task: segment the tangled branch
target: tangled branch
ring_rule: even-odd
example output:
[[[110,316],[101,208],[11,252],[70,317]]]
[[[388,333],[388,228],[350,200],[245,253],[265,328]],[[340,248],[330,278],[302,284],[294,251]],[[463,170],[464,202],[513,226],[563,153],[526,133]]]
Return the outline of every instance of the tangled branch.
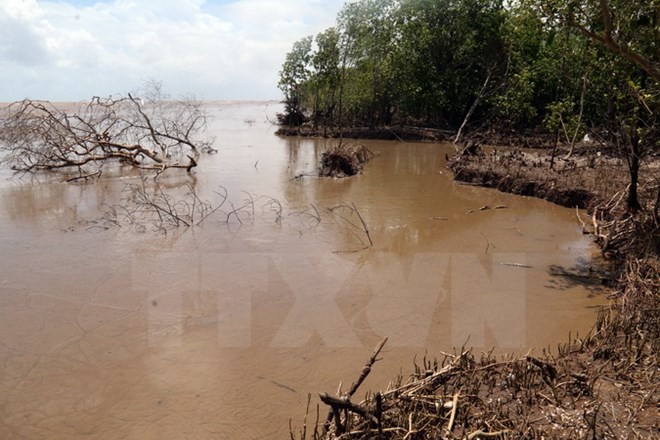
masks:
[[[139,96],[128,93],[125,97],[92,98],[90,102],[71,109],[63,105],[55,105],[47,101],[25,100],[12,103],[4,111],[0,126],[0,162],[19,172],[31,173],[45,170],[49,171],[65,169],[77,170],[80,178],[99,174],[106,163],[116,162],[145,170],[152,170],[159,174],[169,168],[180,168],[189,172],[196,166],[201,151],[210,147],[211,141],[200,136],[206,127],[207,118],[200,102],[193,99],[171,100],[162,93],[158,85],[152,85]]]
[[[242,200],[232,200],[226,188],[221,186],[209,199],[201,197],[193,185],[186,184],[183,191],[179,190],[173,191],[165,190],[159,182],[152,182],[144,178],[139,182],[126,184],[122,192],[122,197],[118,203],[105,205],[103,215],[97,219],[86,221],[90,229],[98,229],[105,230],[125,227],[142,232],[152,231],[166,234],[171,230],[184,230],[200,226],[214,218],[222,224],[228,225],[233,224],[243,225],[247,223],[253,225],[260,214],[274,214],[274,223],[280,225],[284,222],[293,227],[314,227],[322,222],[321,214],[314,204],[304,209],[289,209],[277,199],[267,196],[257,196],[242,190],[246,197]],[[289,222],[285,219],[297,219]],[[261,207],[260,213],[256,207]]]

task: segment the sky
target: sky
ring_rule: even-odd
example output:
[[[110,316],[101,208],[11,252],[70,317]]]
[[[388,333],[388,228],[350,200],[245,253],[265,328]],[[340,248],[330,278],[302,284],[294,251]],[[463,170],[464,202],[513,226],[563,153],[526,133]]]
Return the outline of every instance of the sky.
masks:
[[[278,99],[282,97],[277,87],[278,73],[286,55],[295,41],[308,35],[313,35],[333,25],[344,0],[45,0],[0,0],[0,102],[9,102],[26,98],[56,101],[76,101],[98,96],[118,95],[135,90],[148,81],[160,81],[165,92],[173,96],[190,95],[209,100],[245,100]]]

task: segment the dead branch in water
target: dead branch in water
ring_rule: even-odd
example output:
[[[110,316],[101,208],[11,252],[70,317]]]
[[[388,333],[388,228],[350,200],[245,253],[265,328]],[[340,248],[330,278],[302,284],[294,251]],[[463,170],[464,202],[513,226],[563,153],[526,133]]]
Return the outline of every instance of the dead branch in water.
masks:
[[[324,432],[328,431],[333,420],[335,421],[335,426],[338,433],[344,433],[348,419],[348,410],[364,417],[371,417],[369,410],[357,405],[351,404],[350,399],[355,393],[371,371],[372,367],[377,360],[379,354],[388,339],[387,336],[377,345],[358,378],[352,385],[348,393],[337,398],[333,398],[325,393],[320,395],[323,402],[330,406],[330,410],[324,424]],[[346,412],[343,425],[339,417],[341,408]]]
[[[363,231],[368,241],[368,246],[360,236],[356,234],[356,235],[360,240],[365,247],[373,247],[374,244],[367,224],[356,206],[353,202],[350,206],[345,204],[335,206],[328,209],[331,213],[340,212],[341,218],[351,226],[356,229]],[[349,211],[349,215],[354,214],[359,221],[360,225],[358,225],[349,218],[343,215],[343,211]]]
[[[285,223],[296,228],[301,227],[312,228],[321,223],[323,219],[320,210],[312,203],[306,209],[286,208],[278,199],[267,196],[256,196],[244,191],[245,197],[242,201],[230,200],[227,189],[223,187],[212,193],[211,199],[203,199],[192,184],[186,184],[175,190],[166,190],[159,182],[144,178],[138,183],[127,183],[122,192],[122,197],[118,203],[104,206],[104,212],[99,218],[85,222],[90,229],[133,228],[140,232],[153,231],[165,234],[170,230],[178,228],[182,229],[200,226],[212,218],[219,219],[219,223],[227,225],[234,224],[243,225],[247,222],[253,224],[258,217],[257,204],[261,207],[262,214],[269,213],[274,214],[274,223],[280,225]],[[342,219],[349,224],[351,233],[355,234],[364,243],[361,237],[353,230],[359,230],[366,234],[368,242],[373,245],[367,225],[354,204],[345,204],[327,209],[331,212],[349,210],[350,214],[342,215]],[[356,216],[357,220],[351,221],[350,215]],[[300,219],[297,223],[292,219]]]
[[[268,197],[266,202],[261,206],[265,209],[267,209],[275,214],[275,223],[280,224],[282,220],[283,209],[282,205],[280,201],[271,197]]]
[[[1,161],[17,172],[30,173],[41,171],[76,170],[79,176],[68,181],[83,179],[98,175],[107,163],[114,162],[140,169],[154,171],[157,175],[170,168],[184,169],[189,173],[197,164],[200,152],[209,148],[212,141],[200,136],[205,129],[207,118],[201,102],[192,99],[172,100],[161,92],[160,84],[149,84],[139,95],[131,94],[117,98],[106,98],[94,97],[88,104],[79,104],[72,112],[62,105],[55,105],[47,101],[25,100],[10,104],[5,110],[6,115],[0,122],[0,150],[3,154]]]
[[[307,217],[313,220],[318,224],[321,222],[321,215],[317,208],[314,204],[310,203],[310,208],[305,209],[300,211],[293,212],[289,214],[290,216],[303,217]]]
[[[123,191],[124,195],[118,204],[107,206],[105,212],[99,219],[89,222],[94,227],[106,229],[113,227],[131,226],[140,231],[146,231],[150,228],[161,233],[166,233],[168,229],[173,228],[199,226],[219,210],[227,200],[227,192],[226,188],[221,188],[223,192],[213,192],[221,199],[215,203],[201,198],[194,187],[189,184],[185,185],[186,192],[181,196],[166,193],[162,186],[156,183],[148,184],[145,178],[139,183],[132,183],[125,186]]]

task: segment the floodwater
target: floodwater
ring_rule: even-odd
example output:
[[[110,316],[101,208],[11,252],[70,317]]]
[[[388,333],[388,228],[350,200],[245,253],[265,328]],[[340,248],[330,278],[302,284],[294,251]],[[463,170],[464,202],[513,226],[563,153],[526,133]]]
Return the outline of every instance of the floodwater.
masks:
[[[445,167],[445,154],[454,151],[451,145],[386,142],[363,142],[376,154],[363,175],[341,180],[312,178],[322,150],[333,141],[278,138],[270,121],[279,107],[277,103],[213,103],[209,106],[218,154],[204,156],[193,177],[172,169],[158,180],[164,192],[180,198],[193,188],[199,197],[217,205],[226,190],[229,200],[198,227],[159,227],[149,220],[106,229],[105,214],[122,203],[127,183],[141,181],[136,177],[107,176],[88,184],[62,183],[64,179],[18,180],[3,172],[0,190],[0,438],[59,439],[223,439],[288,438],[288,423],[301,427],[308,393],[335,392],[341,382],[348,389],[379,340],[390,337],[360,396],[369,388],[383,388],[398,374],[412,371],[414,358],[454,351],[464,345],[517,353],[554,347],[571,333],[587,334],[605,297],[592,276],[594,246],[580,231],[575,211],[540,201],[454,183]]]

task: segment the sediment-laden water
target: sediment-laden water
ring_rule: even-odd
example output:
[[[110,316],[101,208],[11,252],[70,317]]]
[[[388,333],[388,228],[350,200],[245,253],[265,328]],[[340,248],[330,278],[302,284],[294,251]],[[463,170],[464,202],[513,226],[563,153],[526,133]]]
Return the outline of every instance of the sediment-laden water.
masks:
[[[388,379],[411,370],[413,359],[462,346],[518,352],[554,347],[571,333],[587,333],[605,297],[592,270],[594,247],[581,233],[575,211],[540,201],[454,183],[444,165],[452,145],[364,141],[376,155],[362,175],[342,180],[312,178],[324,147],[335,141],[276,137],[271,122],[279,105],[272,103],[209,103],[218,154],[204,156],[193,176],[174,170],[158,178],[164,192],[180,199],[192,191],[215,206],[228,194],[226,203],[198,227],[160,227],[148,221],[138,225],[121,216],[121,227],[108,227],[108,213],[125,202],[127,184],[141,182],[138,176],[120,177],[108,174],[89,184],[62,183],[60,178],[12,179],[3,171],[0,194],[0,437],[37,439],[276,438],[288,437],[288,418],[300,424],[309,392],[329,391],[355,380],[373,347],[386,335],[390,340],[363,389],[387,387]]]

